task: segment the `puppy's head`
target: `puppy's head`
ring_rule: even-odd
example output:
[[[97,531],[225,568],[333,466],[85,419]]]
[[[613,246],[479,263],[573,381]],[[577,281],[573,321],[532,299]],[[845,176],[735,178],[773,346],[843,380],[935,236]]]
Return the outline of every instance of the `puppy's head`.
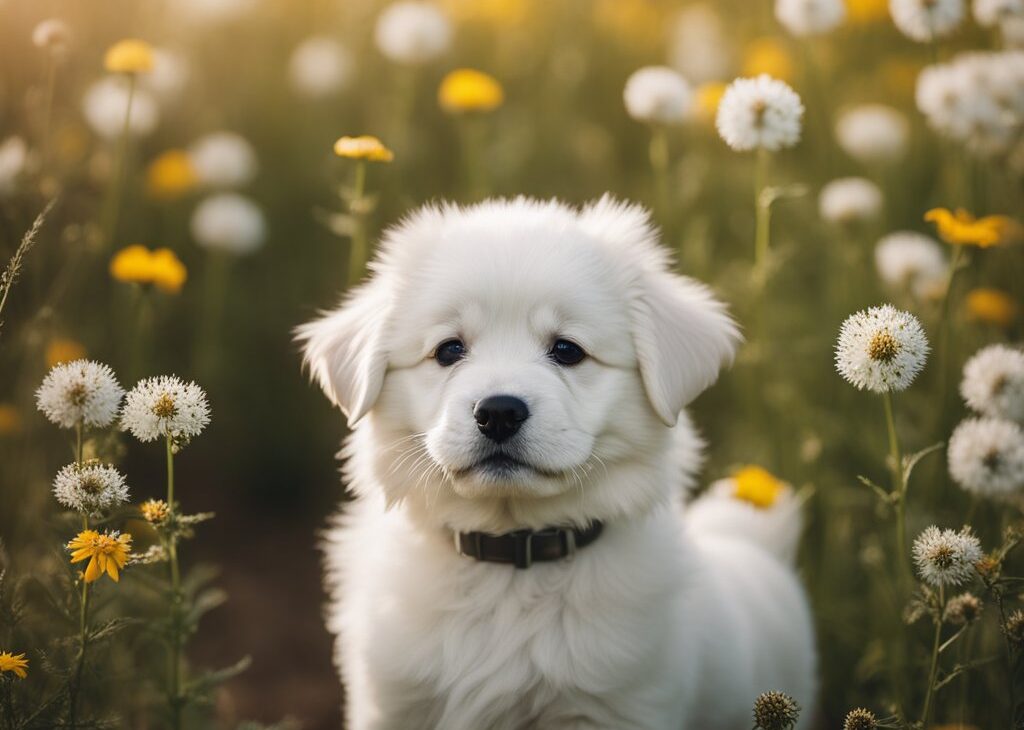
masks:
[[[411,499],[447,522],[483,522],[496,529],[504,514],[515,525],[603,518],[637,509],[664,493],[665,470],[685,467],[665,459],[673,430],[685,405],[715,380],[722,365],[731,359],[739,335],[731,319],[703,286],[671,273],[645,211],[606,198],[578,212],[559,204],[523,200],[490,202],[468,208],[423,208],[385,236],[369,282],[354,291],[339,308],[298,329],[309,368],[329,398],[343,410],[352,426],[362,421],[349,448],[357,490],[363,478],[382,485],[390,502]],[[667,477],[677,485],[681,474]]]

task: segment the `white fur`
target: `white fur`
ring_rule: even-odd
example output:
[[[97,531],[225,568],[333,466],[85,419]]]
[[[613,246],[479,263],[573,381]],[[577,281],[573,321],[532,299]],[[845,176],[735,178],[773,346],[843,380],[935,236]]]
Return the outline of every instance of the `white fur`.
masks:
[[[810,713],[815,692],[815,656],[809,611],[790,559],[800,526],[799,511],[789,500],[760,513],[715,490],[686,508],[683,497],[700,462],[701,441],[681,409],[714,381],[739,339],[734,323],[705,287],[671,273],[645,211],[606,198],[577,212],[557,202],[495,201],[467,208],[425,207],[386,235],[369,281],[336,310],[298,330],[311,372],[354,427],[345,449],[345,473],[355,497],[327,533],[329,629],[338,635],[335,656],[347,688],[347,726],[355,730],[575,728],[747,730],[756,694],[773,688],[790,692]],[[501,532],[554,525],[584,525],[604,520],[605,534],[570,559],[520,570],[456,555],[451,530]],[[479,399],[500,393],[524,399],[532,414],[505,446],[531,466],[500,473],[472,466],[495,447],[479,434],[471,411]],[[578,366],[558,366],[546,354],[555,338],[571,339],[589,354]],[[467,357],[445,368],[432,359],[436,345],[455,336],[466,342]]]

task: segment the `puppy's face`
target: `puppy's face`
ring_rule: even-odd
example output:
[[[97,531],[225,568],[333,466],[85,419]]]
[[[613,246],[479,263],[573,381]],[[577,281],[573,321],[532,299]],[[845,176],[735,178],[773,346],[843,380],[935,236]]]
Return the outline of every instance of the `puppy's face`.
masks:
[[[535,500],[594,497],[618,468],[646,457],[656,460],[682,407],[713,380],[723,360],[731,356],[735,332],[732,323],[702,287],[668,273],[643,212],[604,201],[578,214],[559,205],[519,202],[485,204],[468,210],[424,210],[386,238],[374,277],[340,309],[301,329],[308,361],[330,397],[355,421],[370,412],[379,478],[393,501],[416,493],[442,495],[459,500]]]

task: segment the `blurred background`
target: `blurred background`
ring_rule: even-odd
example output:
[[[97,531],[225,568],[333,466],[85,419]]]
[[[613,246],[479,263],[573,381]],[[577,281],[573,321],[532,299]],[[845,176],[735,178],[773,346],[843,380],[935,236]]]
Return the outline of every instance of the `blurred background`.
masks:
[[[892,518],[856,476],[885,481],[886,435],[880,400],[847,386],[834,372],[832,351],[839,325],[852,311],[888,300],[912,311],[937,335],[949,245],[936,243],[941,271],[919,286],[880,279],[873,252],[881,236],[900,229],[933,235],[921,216],[935,205],[1021,217],[1024,165],[1019,113],[999,145],[972,129],[957,137],[931,125],[914,100],[920,70],[969,50],[1011,48],[1024,35],[1007,21],[984,27],[968,12],[951,35],[933,43],[915,43],[894,26],[885,0],[847,0],[843,19],[826,32],[798,33],[781,25],[767,0],[441,0],[405,15],[376,0],[4,0],[0,5],[0,256],[6,261],[47,202],[56,199],[3,309],[0,333],[0,532],[13,575],[55,570],[51,547],[64,539],[49,483],[67,459],[68,442],[35,409],[33,392],[51,365],[85,355],[111,365],[127,388],[142,376],[170,373],[198,381],[209,393],[213,423],[176,461],[180,498],[189,511],[217,512],[181,553],[185,565],[215,564],[229,600],[206,617],[188,655],[196,665],[219,666],[251,654],[253,666],[215,693],[212,727],[234,727],[242,717],[268,723],[290,715],[308,728],[339,728],[342,698],[324,625],[318,532],[344,496],[334,455],[346,431],[342,417],[303,376],[291,330],[337,299],[362,272],[350,249],[423,202],[521,194],[582,202],[607,192],[650,205],[682,272],[707,281],[729,302],[749,337],[736,367],[694,405],[695,419],[710,443],[703,484],[752,462],[813,493],[803,569],[818,616],[824,675],[819,727],[838,727],[851,706],[889,707],[881,615],[900,614],[880,577]],[[964,411],[956,392],[960,364],[984,343],[1019,341],[1024,259],[1017,245],[970,252],[948,302],[953,339],[945,372],[932,363],[896,407],[908,451],[945,440]],[[731,79],[761,72],[789,82],[806,106],[800,145],[772,156],[767,182],[781,191],[773,209],[770,275],[765,283],[752,274],[755,156],[731,151],[714,130],[715,106]],[[632,118],[622,100],[625,82],[639,67],[666,65],[686,79],[687,104],[674,120]],[[969,501],[950,481],[940,455],[921,463],[912,494],[911,536],[932,522],[962,525]],[[163,494],[161,450],[113,436],[94,446],[126,472],[134,501]],[[994,665],[970,681],[981,702],[968,723],[988,728],[1008,712],[1004,677]],[[438,102],[445,75],[461,67],[482,71],[501,87],[483,101]],[[144,39],[154,50],[153,70],[135,75],[105,71],[104,51],[122,38]],[[818,201],[823,185],[849,175],[872,182],[879,200],[829,206]],[[331,151],[339,136],[375,135],[395,154],[391,162],[359,162]],[[998,544],[1005,508],[981,503],[973,521],[987,547]],[[868,121],[840,123],[853,109],[884,104],[889,126],[857,143]],[[178,264],[151,265],[134,245],[171,251]],[[978,640],[999,647],[996,626]],[[954,722],[952,690],[942,720]]]

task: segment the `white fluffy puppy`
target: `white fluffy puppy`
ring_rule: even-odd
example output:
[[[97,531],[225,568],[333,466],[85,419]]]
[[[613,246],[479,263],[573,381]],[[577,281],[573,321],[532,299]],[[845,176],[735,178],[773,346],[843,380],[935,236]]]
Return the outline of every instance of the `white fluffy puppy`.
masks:
[[[715,493],[684,508],[685,491],[700,460],[701,443],[682,408],[713,382],[738,343],[737,327],[705,287],[671,272],[644,210],[605,198],[578,211],[557,202],[493,201],[466,208],[427,206],[386,234],[368,280],[333,311],[298,329],[312,374],[354,427],[345,450],[347,480],[355,496],[328,534],[329,629],[338,635],[335,657],[347,687],[347,726],[357,730],[435,728],[454,730],[548,728],[749,729],[753,700],[763,690],[784,690],[809,709],[815,690],[815,650],[807,602],[791,565],[800,519],[793,499],[766,511]]]

